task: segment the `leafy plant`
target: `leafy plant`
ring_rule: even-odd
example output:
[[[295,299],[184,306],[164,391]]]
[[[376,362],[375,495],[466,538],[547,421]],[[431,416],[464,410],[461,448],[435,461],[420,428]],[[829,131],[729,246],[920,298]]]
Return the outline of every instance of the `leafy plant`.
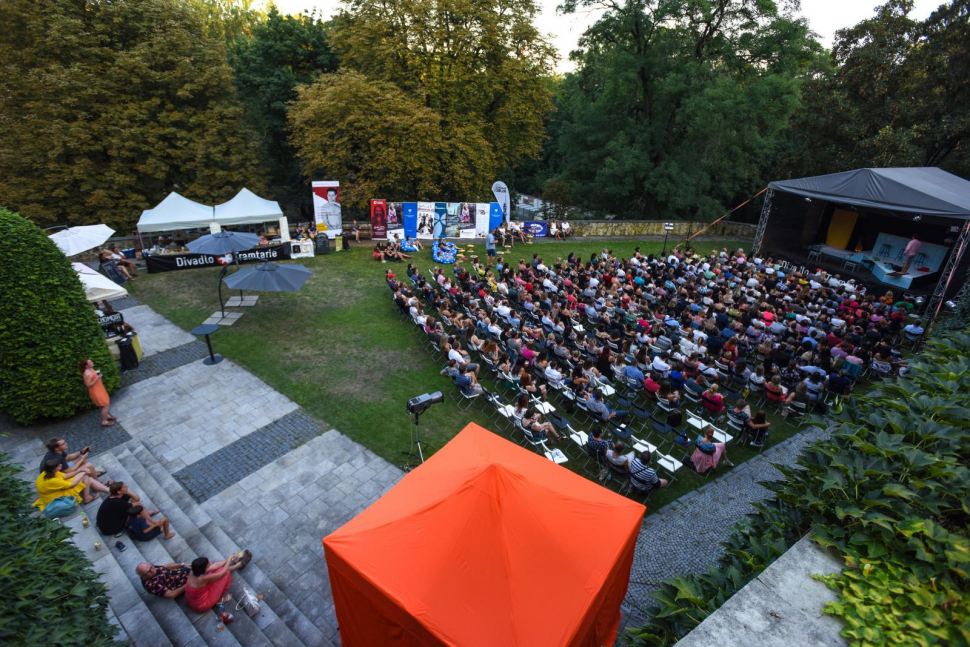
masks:
[[[0,453],[0,609],[0,643],[11,645],[111,645],[113,631],[106,618],[108,600],[106,588],[83,555],[69,539],[72,532],[63,525],[40,516],[32,516],[32,494],[27,483],[17,477],[20,467],[11,465],[6,455]]]
[[[78,362],[88,357],[102,370],[105,387],[110,391],[117,387],[120,380],[91,305],[86,300],[84,290],[70,262],[40,228],[15,213],[0,208],[0,367],[0,411],[8,414],[23,425],[43,417],[66,417],[93,406],[78,369]]]
[[[864,397],[848,399],[840,411],[814,421],[831,428],[832,436],[803,450],[795,468],[779,466],[786,479],[766,484],[775,494],[731,534],[718,567],[703,575],[677,578],[663,584],[656,593],[652,619],[642,627],[628,631],[630,644],[668,645],[679,640],[808,531],[816,542],[839,552],[846,564],[844,571],[820,579],[839,592],[839,600],[824,610],[846,622],[841,634],[857,645],[895,644],[970,644],[970,469],[970,423],[965,412],[970,388],[970,334],[963,332],[928,343],[905,377],[884,383]]]

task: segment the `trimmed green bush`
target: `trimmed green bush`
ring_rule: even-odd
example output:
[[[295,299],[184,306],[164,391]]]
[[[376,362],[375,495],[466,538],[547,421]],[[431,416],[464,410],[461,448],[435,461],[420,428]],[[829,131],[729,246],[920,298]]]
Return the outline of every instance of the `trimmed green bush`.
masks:
[[[803,450],[797,468],[780,468],[787,478],[767,485],[775,494],[772,500],[756,506],[757,511],[735,529],[717,568],[699,576],[678,577],[663,584],[657,592],[651,620],[645,626],[627,631],[629,644],[673,645],[806,533],[819,544],[836,550],[847,563],[843,572],[822,579],[840,594],[824,611],[845,621],[842,635],[854,645],[970,645],[970,419],[966,403],[970,402],[970,334],[963,332],[927,343],[905,378],[882,383],[866,396],[846,401],[839,410],[815,422],[832,428],[832,436]]]
[[[113,644],[113,630],[107,620],[108,599],[106,588],[85,557],[69,539],[72,531],[62,524],[39,516],[30,516],[36,510],[31,504],[36,497],[29,484],[16,476],[21,467],[9,464],[6,454],[0,454],[0,610],[0,645],[81,645],[96,646]]]
[[[17,214],[0,207],[0,409],[22,425],[46,417],[67,417],[93,406],[78,368],[78,362],[89,357],[103,373],[104,385],[111,392],[119,383],[118,374],[91,305],[87,303],[84,290],[68,259],[40,228]]]

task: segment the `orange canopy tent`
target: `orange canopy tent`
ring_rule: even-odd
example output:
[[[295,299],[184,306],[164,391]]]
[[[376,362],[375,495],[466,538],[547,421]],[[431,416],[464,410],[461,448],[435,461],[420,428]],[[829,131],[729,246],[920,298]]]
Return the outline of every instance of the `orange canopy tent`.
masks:
[[[613,645],[620,617],[620,605],[626,593],[635,545],[646,508],[471,423],[443,448],[355,518],[323,540],[341,638],[344,646],[514,646]]]

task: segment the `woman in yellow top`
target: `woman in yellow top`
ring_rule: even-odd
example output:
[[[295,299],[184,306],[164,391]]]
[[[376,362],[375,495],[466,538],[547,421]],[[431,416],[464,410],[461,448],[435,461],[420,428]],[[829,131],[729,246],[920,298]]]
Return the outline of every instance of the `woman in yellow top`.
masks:
[[[60,462],[54,458],[44,463],[44,471],[40,473],[35,483],[39,498],[33,505],[42,511],[55,499],[66,496],[73,496],[76,502],[90,503],[98,498],[100,494],[92,494],[92,481],[104,486],[82,471],[69,479],[59,470]]]

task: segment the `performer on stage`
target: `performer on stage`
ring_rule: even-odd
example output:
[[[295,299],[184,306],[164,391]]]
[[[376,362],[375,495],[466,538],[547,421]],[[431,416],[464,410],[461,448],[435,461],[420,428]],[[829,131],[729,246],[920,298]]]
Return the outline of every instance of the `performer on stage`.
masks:
[[[903,253],[905,260],[905,262],[901,271],[901,275],[907,273],[913,259],[920,251],[921,243],[913,233],[911,240],[906,247]]]

